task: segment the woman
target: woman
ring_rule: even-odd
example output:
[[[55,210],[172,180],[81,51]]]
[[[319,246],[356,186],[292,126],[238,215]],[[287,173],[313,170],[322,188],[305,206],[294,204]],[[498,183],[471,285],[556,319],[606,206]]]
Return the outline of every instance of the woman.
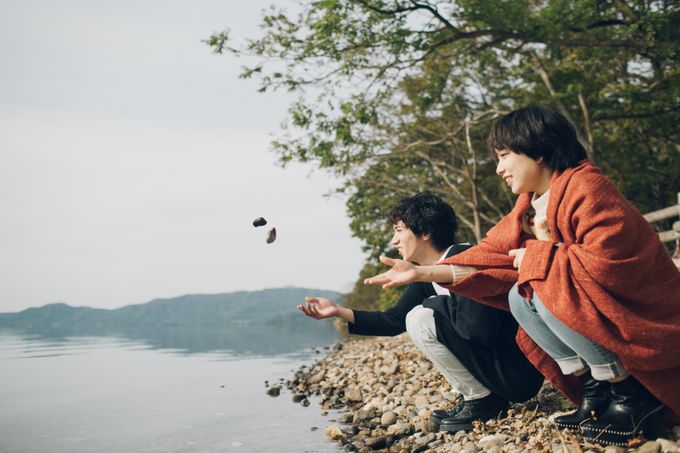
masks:
[[[488,140],[490,150],[498,161],[497,172],[519,197],[513,210],[494,227],[480,244],[435,266],[417,267],[399,260],[380,259],[393,268],[365,282],[390,287],[414,281],[438,281],[458,293],[487,304],[510,309],[521,326],[516,340],[531,362],[573,401],[581,401],[576,413],[554,419],[558,427],[579,427],[586,438],[603,443],[622,445],[640,433],[651,439],[663,434],[662,411],[665,407],[671,420],[680,412],[680,274],[653,229],[595,165],[588,161],[571,124],[553,108],[531,105],[502,117],[493,125]]]

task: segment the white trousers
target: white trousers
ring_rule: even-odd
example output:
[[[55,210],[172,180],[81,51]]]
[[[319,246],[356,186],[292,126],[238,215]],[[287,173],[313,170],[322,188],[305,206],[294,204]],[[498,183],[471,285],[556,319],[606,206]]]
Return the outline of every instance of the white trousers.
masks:
[[[466,401],[487,397],[491,392],[474,377],[447,347],[438,341],[433,310],[418,304],[407,314],[405,322],[407,331],[414,343],[422,352],[437,368],[449,383],[453,389],[462,394]]]

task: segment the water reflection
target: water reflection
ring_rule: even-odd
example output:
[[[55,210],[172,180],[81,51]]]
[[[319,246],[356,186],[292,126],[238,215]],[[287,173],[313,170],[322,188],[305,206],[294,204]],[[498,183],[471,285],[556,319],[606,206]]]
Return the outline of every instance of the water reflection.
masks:
[[[224,352],[224,357],[229,357],[294,355],[300,353],[308,353],[311,348],[322,348],[339,339],[339,332],[328,322],[303,319],[298,322],[285,324],[245,323],[231,323],[223,326],[205,325],[154,326],[129,328],[100,329],[96,332],[79,329],[61,328],[35,331],[30,329],[14,330],[0,329],[0,333],[17,335],[21,337],[23,345],[31,344],[31,351],[24,351],[23,357],[44,357],[58,355],[77,354],[79,348],[89,349],[94,341],[98,348],[105,347],[106,337],[113,337],[119,339],[111,346],[122,347],[121,340],[131,341],[127,348],[145,348],[163,350],[178,354],[215,353]],[[11,343],[0,342],[1,348],[12,348]]]

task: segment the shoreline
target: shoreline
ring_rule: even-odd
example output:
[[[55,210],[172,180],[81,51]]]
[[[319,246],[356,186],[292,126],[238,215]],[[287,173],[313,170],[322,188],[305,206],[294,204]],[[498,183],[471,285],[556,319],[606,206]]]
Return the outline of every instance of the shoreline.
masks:
[[[554,413],[571,411],[575,406],[546,382],[537,396],[521,404],[512,404],[506,417],[475,424],[473,431],[452,433],[435,432],[436,426],[427,420],[432,410],[452,406],[458,396],[436,369],[421,353],[406,334],[393,337],[370,337],[342,339],[321,360],[310,366],[302,366],[285,384],[293,394],[294,401],[309,405],[308,396],[319,396],[322,416],[332,409],[343,412],[335,419],[330,419],[325,431],[326,436],[347,451],[422,452],[439,452],[462,451],[468,453],[482,451],[495,453],[510,452],[550,451],[554,453],[564,453],[578,451],[616,453],[628,451],[653,452],[680,451],[680,425],[669,431],[668,438],[651,441],[635,439],[628,449],[589,443],[576,433],[556,429],[548,417]]]

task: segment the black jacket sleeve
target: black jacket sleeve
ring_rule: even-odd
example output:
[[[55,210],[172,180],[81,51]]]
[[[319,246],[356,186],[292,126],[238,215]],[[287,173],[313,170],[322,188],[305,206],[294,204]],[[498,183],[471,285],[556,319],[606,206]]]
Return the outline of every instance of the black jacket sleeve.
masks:
[[[429,295],[425,285],[421,283],[413,283],[408,285],[405,291],[394,306],[382,312],[376,311],[369,311],[353,310],[355,319],[355,323],[348,323],[348,329],[351,334],[382,336],[393,336],[405,332],[405,319],[408,312],[416,306],[422,303]]]

